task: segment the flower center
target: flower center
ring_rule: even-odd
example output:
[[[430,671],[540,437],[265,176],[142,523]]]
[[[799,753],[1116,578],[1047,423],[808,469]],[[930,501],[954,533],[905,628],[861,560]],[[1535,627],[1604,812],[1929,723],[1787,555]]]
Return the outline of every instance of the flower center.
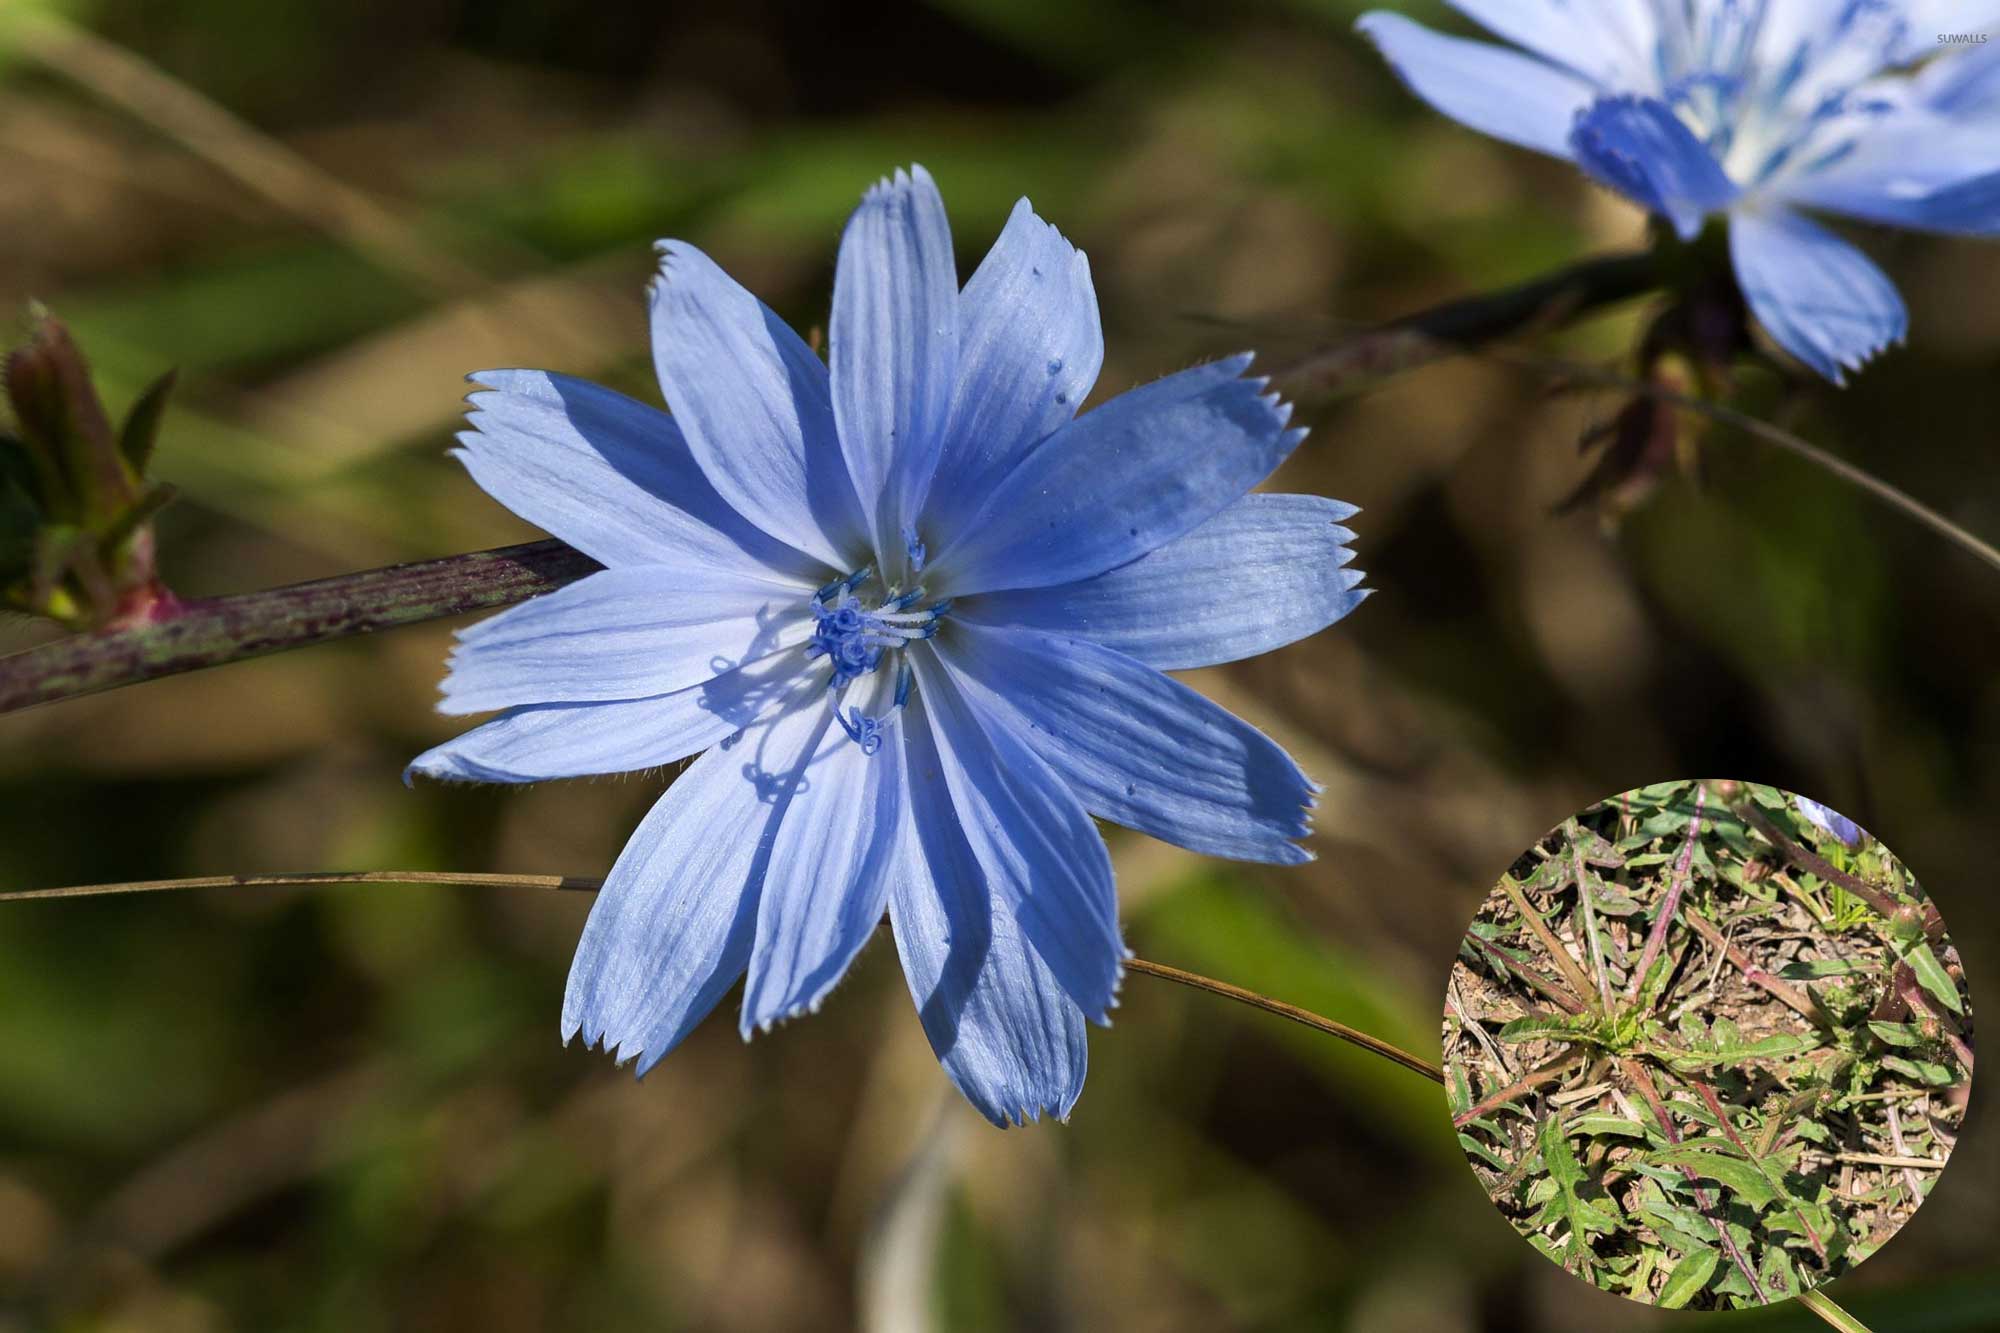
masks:
[[[806,651],[809,658],[827,657],[832,669],[827,688],[835,695],[834,715],[848,735],[871,756],[880,748],[884,731],[907,700],[912,681],[911,670],[898,651],[910,643],[931,638],[951,606],[949,599],[925,605],[926,590],[920,585],[905,591],[891,584],[872,606],[857,591],[876,578],[873,566],[867,566],[818,590],[810,604],[816,623]],[[892,704],[879,715],[868,715],[858,706],[849,706],[843,716],[840,702],[853,682],[877,670],[892,656],[897,667]]]

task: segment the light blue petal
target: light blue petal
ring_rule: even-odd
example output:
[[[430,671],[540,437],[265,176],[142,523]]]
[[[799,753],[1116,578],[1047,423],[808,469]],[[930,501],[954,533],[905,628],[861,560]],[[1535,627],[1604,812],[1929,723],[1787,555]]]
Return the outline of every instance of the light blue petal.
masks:
[[[1974,36],[1993,35],[1994,26],[2000,23],[2000,6],[1986,0],[1970,3],[1966,0],[1900,0],[1901,42],[1883,59],[1886,66],[1900,65],[1943,53],[1934,64],[1955,61],[1986,52],[1991,46],[2000,44],[1991,42],[1969,46],[1939,42],[1942,35]]]
[[[1917,100],[1931,111],[1972,125],[1985,120],[1990,131],[1992,116],[2000,112],[2000,40],[1957,49],[1937,58],[1920,70],[1913,83]],[[2000,12],[1988,16],[2000,23]]]
[[[1248,724],[1160,671],[1086,640],[1022,629],[1002,629],[954,622],[937,640],[939,653],[959,675],[968,697],[988,716],[1006,720],[1071,788],[1091,814],[1208,855],[1292,865],[1312,859],[1295,841],[1310,833],[1309,815],[1318,787],[1300,771],[1284,750]]]
[[[749,521],[845,574],[867,562],[866,526],[840,453],[825,365],[785,323],[695,247],[676,241],[661,241],[662,265],[651,294],[653,354],[663,393],[695,457],[714,488]]]
[[[1314,633],[1347,614],[1369,595],[1359,570],[1350,569],[1352,532],[1340,524],[1357,512],[1353,506],[1315,495],[1249,494],[1179,538],[1134,561],[1087,580],[1050,587],[992,593],[961,600],[953,614],[954,620],[1041,629],[1088,638],[1161,670],[1197,668],[1256,656]]]
[[[1409,88],[1440,112],[1480,132],[1560,158],[1570,157],[1569,133],[1576,114],[1592,102],[1597,92],[1588,80],[1536,58],[1493,44],[1438,34],[1398,14],[1378,10],[1362,15],[1356,28],[1373,40]]]
[[[976,1108],[997,1126],[1025,1123],[1047,1110],[1065,1119],[1082,1091],[1087,1059],[1084,1016],[1022,933],[1012,914],[996,902],[979,864],[960,829],[958,813],[942,774],[942,765],[919,701],[905,717],[909,814],[888,904],[892,928],[905,975],[927,1036],[946,1074]]]
[[[1865,832],[1854,821],[1824,805],[1801,796],[1793,795],[1793,803],[1799,813],[1811,823],[1849,848],[1857,847]]]
[[[932,490],[918,530],[934,549],[942,549],[959,535],[981,501],[1030,449],[1071,419],[1095,383],[1104,355],[1098,308],[1086,258],[1021,200],[962,294],[959,363],[956,388],[936,474],[943,481]]]
[[[1603,87],[1615,87],[1630,91],[1658,91],[1657,52],[1662,36],[1659,14],[1647,3],[1607,3],[1603,0],[1447,0],[1450,5],[1494,34],[1586,77]]]
[[[1655,99],[1623,96],[1598,99],[1577,120],[1569,140],[1577,164],[1597,181],[1671,221],[1683,239],[1692,239],[1701,229],[1707,214],[1725,209],[1738,192],[1710,151],[1667,105]]]
[[[885,560],[904,547],[902,529],[917,514],[936,465],[958,363],[958,283],[948,219],[933,180],[920,165],[870,189],[848,223],[839,249],[830,326],[830,356],[834,416],[853,485],[873,525],[876,552]]]
[[[1265,380],[1241,378],[1251,359],[1245,354],[1177,373],[1120,396],[1073,421],[1028,455],[987,497],[961,539],[936,556],[925,581],[954,595],[1073,582],[1126,563],[1183,535],[1233,502],[1270,473],[1306,434],[1286,427],[1291,407],[1264,391]]]
[[[642,821],[613,866],[586,922],[569,974],[562,1019],[562,1037],[614,1050],[620,1063],[637,1058],[641,1075],[683,1039],[742,974],[751,955],[760,895],[778,828],[796,785],[803,758],[827,721],[825,709],[815,704],[799,708],[748,734],[737,745],[710,749],[671,786]]]
[[[1046,763],[1003,720],[991,716],[969,699],[947,665],[935,653],[911,653],[919,694],[912,696],[916,716],[929,719],[938,762],[936,771],[911,770],[912,786],[944,780],[964,835],[990,892],[1014,917],[1026,937],[1088,1019],[1105,1022],[1116,995],[1126,954],[1119,931],[1114,885],[1108,853],[1088,813]]]
[[[1785,200],[1888,225],[1946,233],[1981,235],[2000,233],[2000,134],[1993,123],[1962,123],[1921,111],[1911,111],[1874,130],[1849,154],[1825,168],[1784,183]]]
[[[902,743],[894,730],[873,755],[854,742],[828,715],[816,752],[778,830],[758,915],[755,946],[749,966],[740,1024],[743,1035],[818,1008],[872,935],[885,910],[889,882],[903,834]]]
[[[415,758],[405,771],[405,781],[419,773],[437,780],[518,783],[639,771],[673,763],[721,742],[801,696],[823,692],[823,680],[812,678],[802,649],[772,655],[694,687],[665,695],[608,702],[528,705],[514,709]]]
[[[1907,314],[1895,287],[1867,257],[1851,245],[1795,213],[1782,209],[1766,211],[1738,210],[1730,220],[1730,245],[1736,276],[1754,315],[1774,341],[1837,385],[1843,382],[1843,369],[1855,369],[1907,333]]]
[[[463,447],[455,452],[481,487],[512,512],[606,564],[645,564],[678,560],[825,581],[827,568],[747,522],[711,487],[673,419],[664,412],[587,381],[536,370],[492,370],[469,377],[487,390],[471,394],[470,430],[457,436]]]
[[[2000,235],[2000,169],[1984,175],[1938,187],[1920,188],[1915,177],[1891,172],[1870,180],[1846,174],[1837,179],[1804,181],[1788,192],[1788,202],[1803,204],[1869,221],[1918,230],[1961,235]]]
[[[531,704],[630,699],[678,691],[812,637],[811,587],[782,583],[772,577],[680,564],[672,566],[632,566],[603,570],[461,630],[442,689],[440,712],[466,714]]]

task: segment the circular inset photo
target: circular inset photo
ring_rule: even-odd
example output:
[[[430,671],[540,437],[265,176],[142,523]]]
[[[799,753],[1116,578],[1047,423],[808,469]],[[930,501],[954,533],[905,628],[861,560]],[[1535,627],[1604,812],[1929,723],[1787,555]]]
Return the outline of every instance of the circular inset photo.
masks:
[[[1741,781],[1676,781],[1633,790],[1579,811],[1522,854],[1489,894],[1465,935],[1444,996],[1443,1041],[1451,1115],[1468,1162],[1496,1209],[1551,1262],[1608,1291],[1664,1308],[1727,1309],[1775,1303],[1849,1271],[1898,1231],[1945,1169],[1962,1119],[1973,1065],[1973,1015],[1962,967],[1938,913],[1904,865],[1854,821],[1803,797]]]

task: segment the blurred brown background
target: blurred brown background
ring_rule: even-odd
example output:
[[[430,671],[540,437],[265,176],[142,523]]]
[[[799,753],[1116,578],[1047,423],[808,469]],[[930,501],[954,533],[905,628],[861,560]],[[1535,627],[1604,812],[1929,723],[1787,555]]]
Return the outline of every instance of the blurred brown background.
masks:
[[[1641,218],[1557,164],[1481,139],[1422,110],[1353,34],[1345,0],[1206,5],[1005,0],[716,6],[12,0],[0,14],[0,309],[41,297],[73,325],[117,409],[169,364],[183,373],[154,470],[185,493],[160,522],[165,576],[183,594],[227,592],[531,537],[444,457],[468,370],[522,364],[595,377],[653,400],[641,295],[659,235],[697,242],[802,329],[824,321],[839,225],[868,182],[911,160],[939,178],[968,273],[1021,193],[1089,252],[1108,334],[1101,396],[1241,344],[1283,361],[1338,331],[1643,242]],[[719,1017],[643,1082],[556,1039],[562,979],[588,901],[559,894],[366,886],[16,904],[0,913],[0,1329],[1254,1329],[1477,1330],[1679,1326],[1561,1275],[1485,1204],[1423,1079],[1214,1000],[1134,978],[1071,1124],[998,1133],[960,1104],[929,1056],[890,949],[878,941],[822,1015],[745,1046]],[[1132,947],[1317,1008],[1434,1056],[1438,999],[1459,933],[1497,873],[1541,831],[1603,794],[1692,773],[1764,780],[1825,799],[1884,838],[1944,909],[1982,1003],[1997,961],[1992,846],[2000,800],[2000,576],[1797,461],[1718,436],[1702,487],[1672,480],[1614,536],[1549,508],[1586,470],[1575,444],[1616,398],[1550,395],[1537,375],[1485,359],[1437,366],[1304,416],[1315,432],[1277,484],[1350,499],[1374,599],[1318,638],[1195,683],[1275,733],[1324,784],[1314,865],[1286,871],[1231,866],[1113,833]],[[0,887],[324,867],[603,872],[659,782],[405,791],[400,765],[454,728],[430,711],[451,627],[440,623],[0,718]],[[1881,234],[1864,240],[1903,286],[1914,334],[1845,392],[1815,389],[1789,424],[1990,537],[2000,534],[2000,247]],[[1916,1220],[1834,1294],[1882,1331],[2000,1326],[1990,1099],[1978,1089],[1959,1154]],[[1563,338],[1566,354],[1613,362],[1631,343],[1644,303]],[[1815,1327],[1797,1312],[1729,1320],[1746,1329]],[[0,648],[45,635],[9,624]]]

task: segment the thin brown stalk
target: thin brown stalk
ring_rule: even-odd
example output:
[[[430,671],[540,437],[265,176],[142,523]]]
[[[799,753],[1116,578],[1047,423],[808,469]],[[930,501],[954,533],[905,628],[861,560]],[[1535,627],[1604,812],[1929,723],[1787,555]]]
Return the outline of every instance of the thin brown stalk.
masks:
[[[1218,980],[1171,966],[1136,957],[1127,959],[1125,965],[1128,971],[1161,979],[1219,996],[1281,1017],[1362,1048],[1442,1084],[1446,1079],[1440,1067],[1380,1039],[1306,1009]]]
[[[311,872],[263,875],[228,875],[82,885],[0,893],[0,903],[211,888],[300,887],[346,884],[422,884],[594,892],[602,886],[600,880],[570,876],[418,871],[369,871],[361,872]],[[1379,1038],[1306,1009],[1220,980],[1141,958],[1126,959],[1127,970],[1213,994],[1280,1017],[1362,1048],[1442,1084],[1445,1080],[1442,1068]]]
[[[1996,570],[2000,570],[2000,550],[1903,491],[1793,433],[1725,405],[1678,392],[1664,386],[1598,367],[1545,355],[1515,351],[1496,345],[1483,348],[1483,354],[1502,363],[1517,365],[1571,382],[1628,390],[1735,429],[1756,440],[1795,455],[1891,507],[1943,537]]]
[[[597,879],[548,875],[415,871],[368,871],[364,872],[308,872],[259,875],[225,875],[107,883],[0,892],[0,902],[19,902],[215,888],[258,888],[311,887],[348,884],[412,884],[505,888],[529,888],[593,892],[602,885]]]

